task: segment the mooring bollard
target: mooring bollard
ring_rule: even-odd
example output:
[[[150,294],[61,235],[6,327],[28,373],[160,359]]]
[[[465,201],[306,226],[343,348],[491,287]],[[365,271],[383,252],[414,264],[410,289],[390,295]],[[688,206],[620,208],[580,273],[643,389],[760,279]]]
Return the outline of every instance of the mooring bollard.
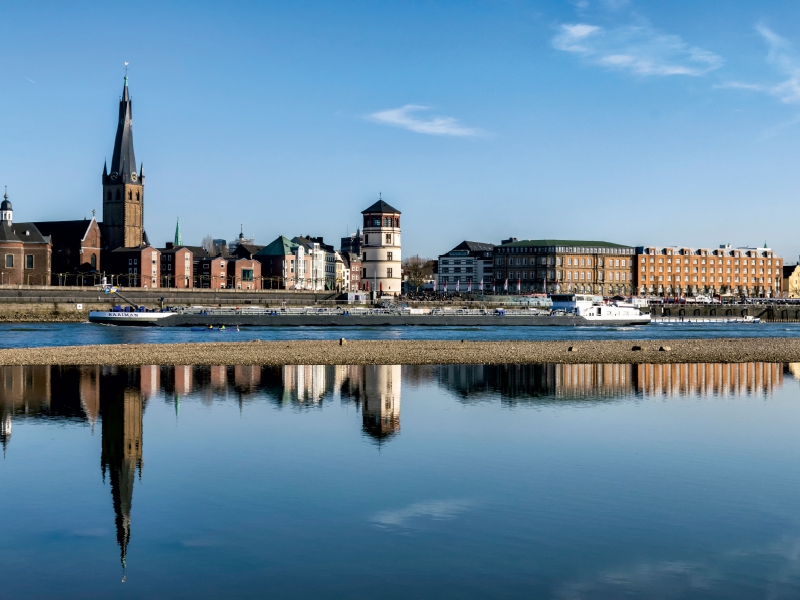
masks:
[[[346,339],[342,337],[339,341],[339,345],[342,346],[346,345]]]

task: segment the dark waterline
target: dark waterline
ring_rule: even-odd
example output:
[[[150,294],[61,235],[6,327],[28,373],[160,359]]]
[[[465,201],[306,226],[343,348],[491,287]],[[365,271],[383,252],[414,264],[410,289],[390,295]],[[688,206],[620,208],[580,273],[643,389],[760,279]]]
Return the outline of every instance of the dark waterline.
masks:
[[[250,340],[336,339],[343,336],[349,339],[418,340],[434,339],[501,340],[579,340],[604,339],[656,339],[746,337],[800,337],[800,323],[722,324],[656,324],[634,327],[502,327],[469,328],[461,327],[358,327],[353,328],[315,327],[257,327],[243,328],[238,332],[232,329],[224,331],[193,331],[189,328],[127,327],[109,326],[85,323],[53,323],[49,324],[0,324],[0,348],[104,344],[169,343]]]
[[[796,598],[800,593],[797,507],[800,503],[798,424],[800,420],[800,365],[752,364],[627,365],[172,367],[0,367],[0,437],[5,455],[0,470],[0,502],[4,515],[0,549],[3,597],[76,597],[486,598]]]

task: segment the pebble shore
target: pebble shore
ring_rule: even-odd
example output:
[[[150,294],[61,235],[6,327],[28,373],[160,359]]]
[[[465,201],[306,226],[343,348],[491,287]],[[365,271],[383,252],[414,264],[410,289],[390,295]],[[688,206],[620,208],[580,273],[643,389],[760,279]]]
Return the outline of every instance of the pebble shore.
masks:
[[[7,349],[0,350],[0,365],[239,365],[331,364],[463,364],[598,363],[677,363],[700,362],[735,363],[752,362],[800,362],[800,338],[723,338],[718,339],[661,340],[525,341],[396,341],[374,340],[264,341],[177,344],[105,345]]]

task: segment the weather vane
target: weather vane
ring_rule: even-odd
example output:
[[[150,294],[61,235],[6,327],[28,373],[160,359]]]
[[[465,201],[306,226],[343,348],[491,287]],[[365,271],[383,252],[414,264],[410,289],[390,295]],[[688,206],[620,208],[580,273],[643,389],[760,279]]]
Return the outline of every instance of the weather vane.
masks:
[[[128,69],[129,62],[124,62],[125,70],[125,75],[127,78]]]

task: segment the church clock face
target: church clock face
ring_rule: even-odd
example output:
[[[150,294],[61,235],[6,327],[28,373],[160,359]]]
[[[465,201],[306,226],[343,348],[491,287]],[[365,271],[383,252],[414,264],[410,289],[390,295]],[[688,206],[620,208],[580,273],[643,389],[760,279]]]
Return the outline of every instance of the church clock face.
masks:
[[[136,173],[132,173],[131,176],[131,180],[135,182],[137,180],[137,176]]]
[[[114,173],[111,173],[110,177],[112,180],[117,179],[118,175],[118,173],[116,172],[112,172]]]

